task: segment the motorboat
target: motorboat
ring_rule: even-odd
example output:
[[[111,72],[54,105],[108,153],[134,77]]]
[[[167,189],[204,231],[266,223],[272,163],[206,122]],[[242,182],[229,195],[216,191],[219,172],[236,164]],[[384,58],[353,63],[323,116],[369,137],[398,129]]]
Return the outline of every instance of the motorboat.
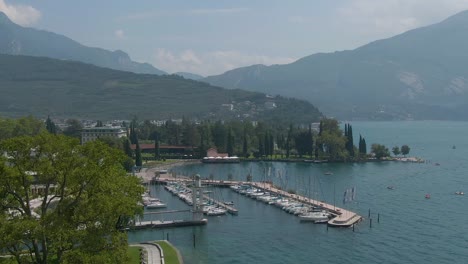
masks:
[[[168,206],[166,204],[161,202],[162,201],[153,201],[155,202],[151,202],[146,205],[147,210],[148,209],[152,209],[165,208]]]
[[[456,191],[455,194],[458,195],[464,195],[464,192],[460,191]]]
[[[309,212],[305,214],[299,215],[299,217],[300,221],[309,222],[309,221],[312,222],[316,223],[328,221],[331,215],[331,214],[325,211],[320,211],[322,212]]]
[[[225,215],[227,212],[227,210],[220,208],[215,207],[213,208],[209,208],[211,209],[207,210],[206,215],[210,216],[214,216]]]
[[[387,186],[387,189],[392,190],[396,189],[395,188],[394,186]]]

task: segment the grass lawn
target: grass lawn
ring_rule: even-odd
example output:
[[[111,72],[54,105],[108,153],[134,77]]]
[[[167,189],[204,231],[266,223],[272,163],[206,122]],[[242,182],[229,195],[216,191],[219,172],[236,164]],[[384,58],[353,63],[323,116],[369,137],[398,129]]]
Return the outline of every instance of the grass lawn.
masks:
[[[140,262],[140,251],[141,247],[137,247],[129,246],[127,250],[127,255],[128,255],[130,259],[129,258],[128,264],[139,264]]]
[[[176,250],[170,245],[167,242],[163,241],[157,241],[156,243],[161,246],[162,249],[164,254],[164,259],[166,264],[180,264],[180,262],[179,262]]]

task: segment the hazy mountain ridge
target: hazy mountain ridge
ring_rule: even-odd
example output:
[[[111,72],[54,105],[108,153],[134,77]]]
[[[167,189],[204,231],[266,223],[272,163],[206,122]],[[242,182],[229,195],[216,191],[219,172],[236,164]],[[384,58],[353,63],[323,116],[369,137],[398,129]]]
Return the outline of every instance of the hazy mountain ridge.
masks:
[[[122,119],[136,117],[143,119],[163,119],[183,117],[214,120],[225,119],[259,120],[288,123],[310,123],[318,120],[322,115],[314,106],[305,101],[281,97],[272,97],[259,93],[240,90],[229,90],[174,75],[166,75],[160,76],[119,71],[82,63],[39,57],[0,54],[0,116],[22,116],[31,114],[40,117],[50,115],[55,117],[93,119]]]
[[[57,59],[79,61],[92,64],[97,66],[138,73],[153,74],[161,75],[166,73],[158,69],[147,63],[140,63],[132,61],[128,54],[119,50],[113,52],[100,48],[94,48],[85,46],[65,36],[46,31],[23,27],[12,22],[4,13],[0,12],[0,53],[14,55],[43,56]]]
[[[197,74],[186,72],[176,72],[172,74],[177,75],[184,77],[186,79],[199,80],[204,78],[205,77]]]
[[[269,66],[257,65],[231,70],[221,75],[208,77],[203,80],[215,85],[230,88],[239,88],[273,94],[279,94],[308,100],[319,107],[325,114],[347,119],[355,118],[374,119],[468,119],[464,113],[468,108],[468,11],[464,11],[437,24],[412,30],[388,39],[378,40],[353,50],[307,56],[290,64]]]

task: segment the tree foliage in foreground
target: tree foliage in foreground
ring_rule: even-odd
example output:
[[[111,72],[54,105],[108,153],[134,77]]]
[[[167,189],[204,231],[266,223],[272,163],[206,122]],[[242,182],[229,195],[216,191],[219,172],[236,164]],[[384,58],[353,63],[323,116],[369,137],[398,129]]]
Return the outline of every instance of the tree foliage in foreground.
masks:
[[[124,156],[118,151],[109,147],[100,141],[91,142],[80,146],[78,140],[63,136],[42,133],[37,136],[25,136],[5,140],[0,143],[0,167],[0,251],[7,252],[13,256],[18,263],[123,263],[126,259],[127,237],[120,229],[133,216],[141,210],[137,204],[143,190],[137,178],[127,175],[121,165]],[[39,197],[32,191],[35,183],[43,185],[43,193]]]

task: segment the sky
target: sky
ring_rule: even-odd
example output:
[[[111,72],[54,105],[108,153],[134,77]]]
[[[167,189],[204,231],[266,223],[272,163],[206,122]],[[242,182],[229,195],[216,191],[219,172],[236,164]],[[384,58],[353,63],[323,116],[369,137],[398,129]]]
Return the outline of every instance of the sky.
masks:
[[[290,63],[302,57],[321,52],[330,52],[354,49],[375,40],[391,37],[411,29],[439,22],[452,15],[468,9],[468,0],[265,0],[165,0],[137,0],[133,1],[113,0],[84,0],[74,1],[52,0],[0,0],[0,10],[20,25],[46,30],[65,35],[87,46],[98,47],[110,50],[122,50],[128,53],[133,60],[140,62],[147,62],[162,70],[171,73],[182,71],[199,74],[204,76],[220,74],[231,69],[257,64],[269,65]]]

